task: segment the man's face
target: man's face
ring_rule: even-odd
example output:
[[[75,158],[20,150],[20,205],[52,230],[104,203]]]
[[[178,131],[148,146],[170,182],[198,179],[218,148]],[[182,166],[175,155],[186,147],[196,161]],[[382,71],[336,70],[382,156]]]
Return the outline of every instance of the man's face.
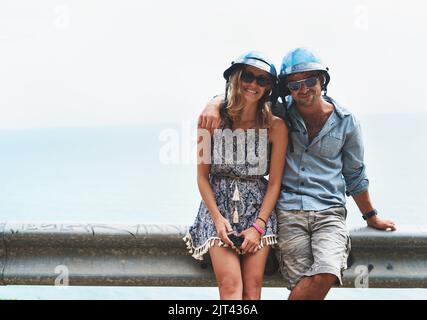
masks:
[[[290,91],[293,98],[298,105],[302,107],[309,107],[314,105],[321,97],[321,82],[323,78],[319,72],[315,71],[306,72],[298,73],[287,76],[288,88],[291,87]],[[313,79],[314,76],[318,79]],[[300,81],[305,80],[307,81]]]

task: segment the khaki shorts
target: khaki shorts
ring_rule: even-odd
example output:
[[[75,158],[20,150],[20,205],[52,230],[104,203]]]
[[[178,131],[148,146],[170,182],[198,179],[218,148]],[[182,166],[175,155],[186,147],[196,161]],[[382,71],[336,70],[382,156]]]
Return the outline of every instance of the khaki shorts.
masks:
[[[302,211],[296,210],[288,211],[276,209],[278,224],[278,245],[279,249],[277,253],[281,272],[285,280],[288,289],[292,290],[301,279],[303,277],[307,277],[322,273],[327,273],[335,275],[342,286],[342,273],[347,267],[347,260],[351,247],[349,233],[345,223],[346,211],[345,207],[334,207],[319,211]]]

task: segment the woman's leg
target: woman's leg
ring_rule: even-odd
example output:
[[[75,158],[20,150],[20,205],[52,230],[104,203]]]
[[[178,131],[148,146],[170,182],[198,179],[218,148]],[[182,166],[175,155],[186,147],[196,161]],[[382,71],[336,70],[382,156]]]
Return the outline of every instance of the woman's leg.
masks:
[[[213,268],[219,289],[220,297],[221,300],[241,300],[243,288],[240,260],[238,254],[233,249],[229,248],[219,247],[216,245],[209,249],[210,256]]]
[[[243,272],[243,300],[259,300],[261,296],[261,290],[263,282],[264,271],[270,248],[269,246],[265,246],[254,254],[246,254],[243,259],[242,274]]]

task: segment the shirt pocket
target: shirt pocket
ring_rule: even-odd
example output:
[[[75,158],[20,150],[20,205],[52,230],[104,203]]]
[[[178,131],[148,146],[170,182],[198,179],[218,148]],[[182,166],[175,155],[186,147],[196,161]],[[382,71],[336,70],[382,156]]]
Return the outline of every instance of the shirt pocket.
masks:
[[[343,140],[341,136],[335,133],[331,132],[324,136],[321,140],[320,155],[325,157],[332,158],[336,157],[339,153],[340,153],[343,142]]]

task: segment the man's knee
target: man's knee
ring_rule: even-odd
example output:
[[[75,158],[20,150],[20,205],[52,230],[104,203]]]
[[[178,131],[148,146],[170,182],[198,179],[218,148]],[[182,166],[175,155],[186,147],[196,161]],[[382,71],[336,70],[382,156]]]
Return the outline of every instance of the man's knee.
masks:
[[[335,284],[338,279],[336,275],[328,273],[319,273],[321,274],[317,274],[311,277],[312,279],[313,284],[323,287],[331,287]]]

